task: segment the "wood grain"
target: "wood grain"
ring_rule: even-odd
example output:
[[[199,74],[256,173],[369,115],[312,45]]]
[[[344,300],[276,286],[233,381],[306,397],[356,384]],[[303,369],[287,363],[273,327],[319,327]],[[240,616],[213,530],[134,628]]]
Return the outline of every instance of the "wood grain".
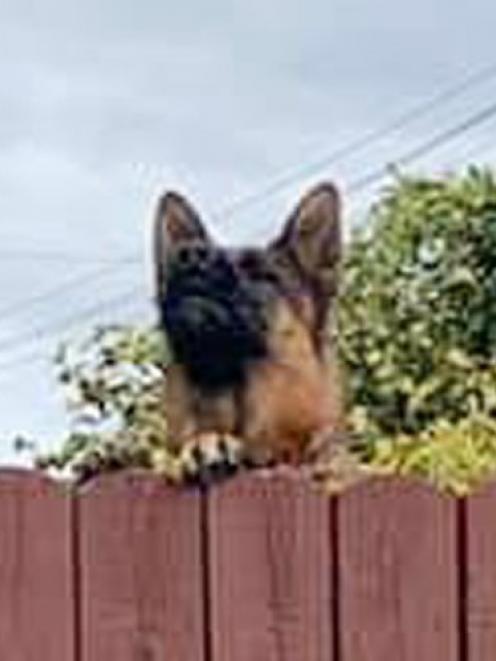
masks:
[[[72,661],[74,657],[72,570],[72,559],[70,513],[70,499],[61,486],[34,472],[0,470],[0,658],[10,661]]]
[[[313,492],[304,481],[291,477],[268,478],[251,475],[233,481],[211,492],[209,504],[210,595],[212,648],[212,661],[332,661],[331,626],[331,560],[329,526],[329,499]]]
[[[98,479],[80,499],[79,525],[80,531],[81,627],[82,661],[204,661],[203,584],[201,569],[200,503],[198,493],[166,487],[158,478],[129,473]]]
[[[469,497],[466,502],[466,532],[467,550],[465,558],[467,565],[466,573],[467,583],[466,598],[467,645],[469,652],[468,658],[472,661],[493,661],[496,657],[496,484],[492,484]]]
[[[458,661],[458,636],[456,504],[455,500],[437,493],[427,486],[402,479],[377,479],[355,487],[340,497],[338,510],[341,661]]]

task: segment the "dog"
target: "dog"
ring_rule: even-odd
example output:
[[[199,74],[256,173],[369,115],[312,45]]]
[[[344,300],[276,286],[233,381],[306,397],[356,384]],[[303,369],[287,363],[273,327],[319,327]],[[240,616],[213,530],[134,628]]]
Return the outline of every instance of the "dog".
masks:
[[[176,192],[167,192],[158,202],[154,224],[155,293],[161,328],[164,332],[171,356],[167,367],[165,402],[170,445],[184,458],[185,473],[209,480],[215,471],[226,472],[243,462],[258,466],[277,464],[302,465],[323,452],[342,432],[341,380],[330,333],[338,290],[340,263],[342,251],[340,197],[333,183],[320,183],[303,197],[287,221],[279,237],[264,248],[224,248],[212,240],[198,213],[184,197]]]

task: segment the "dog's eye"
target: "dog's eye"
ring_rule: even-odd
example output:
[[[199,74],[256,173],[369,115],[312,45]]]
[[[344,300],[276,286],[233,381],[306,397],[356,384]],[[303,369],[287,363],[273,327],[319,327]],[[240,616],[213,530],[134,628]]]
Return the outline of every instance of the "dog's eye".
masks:
[[[260,266],[260,259],[256,253],[249,252],[245,252],[240,256],[239,263],[240,268],[247,272],[256,271]]]
[[[188,244],[180,247],[177,253],[177,257],[178,263],[184,266],[201,265],[206,263],[208,258],[208,251],[207,247],[201,244]]]
[[[239,265],[240,269],[246,273],[251,279],[263,280],[267,282],[277,282],[278,278],[276,273],[264,259],[257,252],[247,252],[240,256]]]

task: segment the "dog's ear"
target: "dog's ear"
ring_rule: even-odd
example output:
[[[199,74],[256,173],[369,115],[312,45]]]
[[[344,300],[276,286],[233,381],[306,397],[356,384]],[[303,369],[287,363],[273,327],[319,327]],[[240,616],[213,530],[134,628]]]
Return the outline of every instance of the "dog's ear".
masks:
[[[208,234],[200,219],[199,215],[184,197],[175,192],[167,192],[159,200],[155,216],[154,226],[153,247],[157,291],[160,297],[164,290],[166,268],[171,251],[177,243],[193,241],[202,242],[210,242]]]
[[[333,184],[323,183],[309,191],[302,199],[287,222],[281,236],[268,249],[282,267],[288,271],[292,281],[306,285],[322,300],[330,300],[337,294],[338,280],[338,271],[341,254],[341,233],[340,200],[337,190]]]

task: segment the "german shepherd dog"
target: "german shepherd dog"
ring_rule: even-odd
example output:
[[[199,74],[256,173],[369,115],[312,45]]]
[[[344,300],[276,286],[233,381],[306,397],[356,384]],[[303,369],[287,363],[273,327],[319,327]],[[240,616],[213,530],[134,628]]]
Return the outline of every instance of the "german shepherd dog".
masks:
[[[170,191],[160,199],[155,219],[154,242],[157,305],[171,355],[166,374],[166,409],[170,444],[184,459],[184,473],[201,480],[230,470],[243,461],[259,466],[284,463],[296,466],[311,460],[329,444],[341,429],[341,407],[340,384],[329,329],[337,293],[341,247],[340,202],[336,187],[324,182],[306,194],[288,220],[279,238],[264,248],[225,249],[213,242],[195,209],[179,194]]]

